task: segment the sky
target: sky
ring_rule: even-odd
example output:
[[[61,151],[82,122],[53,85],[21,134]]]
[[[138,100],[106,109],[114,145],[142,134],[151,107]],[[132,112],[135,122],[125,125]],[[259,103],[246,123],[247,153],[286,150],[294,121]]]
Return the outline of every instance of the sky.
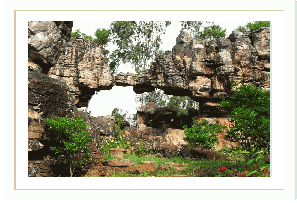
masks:
[[[135,102],[135,97],[136,95],[133,90],[132,86],[125,87],[115,86],[110,90],[102,90],[97,94],[94,95],[90,101],[87,111],[91,112],[91,115],[96,117],[99,116],[111,115],[112,109],[117,108],[122,109],[124,112],[128,111],[128,114],[136,114],[136,109],[140,104]],[[74,21],[72,31],[79,29],[83,33],[90,35],[95,39],[94,33],[97,29],[102,28],[108,29],[111,21],[92,21],[88,22],[84,21]],[[168,26],[164,35],[160,35],[163,43],[160,48],[165,51],[167,50],[171,50],[176,43],[176,37],[178,36],[180,28],[180,24],[177,22],[172,22],[170,26]],[[226,29],[226,36],[229,36],[232,32],[235,29],[239,26],[245,26],[247,23],[247,21],[214,21],[215,25],[220,25],[224,29]],[[128,73],[127,72],[135,73],[134,69],[133,69],[131,64],[121,64],[119,67],[118,72]],[[110,41],[106,49],[112,52],[116,47]]]

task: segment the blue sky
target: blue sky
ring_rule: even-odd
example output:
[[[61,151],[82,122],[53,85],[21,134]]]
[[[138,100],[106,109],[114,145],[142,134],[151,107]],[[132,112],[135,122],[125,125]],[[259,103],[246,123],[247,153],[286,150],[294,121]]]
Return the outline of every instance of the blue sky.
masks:
[[[117,107],[126,111],[128,110],[128,114],[132,114],[136,113],[136,108],[140,104],[135,102],[135,97],[136,95],[133,90],[133,87],[123,87],[115,86],[110,90],[104,90],[100,91],[97,95],[94,95],[89,103],[88,111],[91,111],[91,116],[101,116],[110,115],[113,109]],[[108,28],[111,22],[112,21],[74,21],[72,32],[79,28],[81,32],[94,37],[94,33],[97,29],[101,28]],[[163,44],[161,45],[161,49],[165,51],[167,50],[171,50],[175,44],[180,28],[180,24],[177,22],[173,22],[166,30],[165,34],[161,36]],[[239,25],[243,26],[247,24],[247,21],[214,21],[215,25],[219,25],[227,31],[227,36],[229,36],[235,28],[236,29]],[[118,72],[128,72],[135,73],[134,69],[132,68],[131,64],[123,64],[119,66]],[[117,48],[110,42],[107,47],[108,50],[111,51]]]

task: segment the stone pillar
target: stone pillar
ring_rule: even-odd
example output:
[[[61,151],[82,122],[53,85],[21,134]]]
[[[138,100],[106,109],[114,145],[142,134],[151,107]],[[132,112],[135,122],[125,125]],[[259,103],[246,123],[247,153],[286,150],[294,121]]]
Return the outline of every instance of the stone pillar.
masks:
[[[146,115],[142,113],[138,112],[137,113],[137,129],[141,131],[143,131],[147,129],[147,126],[145,124],[146,119]]]

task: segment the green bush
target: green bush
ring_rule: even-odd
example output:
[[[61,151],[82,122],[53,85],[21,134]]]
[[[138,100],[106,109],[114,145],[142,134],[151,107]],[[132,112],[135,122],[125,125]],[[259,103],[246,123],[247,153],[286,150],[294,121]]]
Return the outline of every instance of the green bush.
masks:
[[[77,29],[77,30],[71,33],[71,37],[73,38],[77,37],[80,37],[81,35],[80,29]]]
[[[209,149],[211,149],[218,141],[217,133],[222,133],[223,131],[222,129],[226,128],[226,126],[221,126],[223,125],[209,123],[207,120],[204,120],[204,124],[198,124],[193,118],[193,123],[192,127],[188,128],[187,125],[183,126],[186,137],[183,139],[188,142],[189,142],[189,146],[192,148],[197,147],[203,147]]]
[[[102,45],[105,46],[106,46],[109,41],[110,41],[109,36],[109,31],[105,29],[97,29],[95,33],[93,34],[97,37],[95,39],[91,36],[86,35],[88,34],[82,33],[81,33],[80,29],[78,29],[70,34],[72,38],[79,37],[83,36],[83,38],[88,39],[86,40],[97,42]],[[108,54],[107,52],[106,54]]]
[[[252,152],[252,150],[257,151],[264,150],[269,153],[270,149],[270,91],[264,91],[259,87],[249,86],[243,84],[238,88],[228,100],[223,99],[219,104],[219,109],[225,109],[231,112],[227,115],[235,125],[230,130],[225,137],[225,139],[238,143],[242,146],[242,150]]]
[[[56,140],[64,147],[50,146],[50,150],[54,151],[56,155],[57,154],[65,160],[69,162],[70,166],[70,172],[71,178],[73,174],[74,168],[77,164],[81,164],[85,161],[89,161],[91,152],[90,154],[88,147],[89,143],[91,139],[89,134],[86,130],[88,127],[84,122],[82,117],[74,118],[71,119],[67,117],[61,117],[59,118],[54,118],[50,119],[48,118],[44,121],[48,126],[50,131],[57,135]]]
[[[100,43],[100,44],[105,46],[110,40],[109,37],[109,31],[105,29],[97,29],[95,33],[94,33],[97,38],[92,41],[94,41]]]
[[[252,22],[254,23],[250,22],[245,26],[250,29],[251,33],[252,32],[262,27],[270,27],[270,21],[256,21]]]
[[[223,37],[225,37],[226,33],[226,29],[222,29],[219,25],[210,25],[212,26],[208,26],[204,28],[204,30],[197,35],[196,38],[207,39],[215,39]]]

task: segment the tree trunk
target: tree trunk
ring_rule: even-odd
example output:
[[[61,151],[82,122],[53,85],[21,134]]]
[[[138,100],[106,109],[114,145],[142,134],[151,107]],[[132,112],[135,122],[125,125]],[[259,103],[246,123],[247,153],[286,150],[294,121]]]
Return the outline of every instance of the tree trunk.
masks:
[[[70,163],[70,172],[71,178],[73,175],[71,162]]]

